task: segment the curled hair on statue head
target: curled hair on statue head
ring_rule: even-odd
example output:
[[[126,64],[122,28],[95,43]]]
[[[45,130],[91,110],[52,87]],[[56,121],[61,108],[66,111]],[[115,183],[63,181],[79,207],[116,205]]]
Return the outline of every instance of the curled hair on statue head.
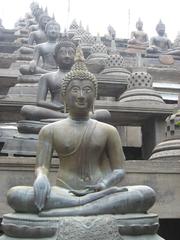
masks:
[[[70,72],[66,74],[64,78],[63,77],[61,93],[63,97],[65,97],[68,86],[69,85],[71,81],[79,79],[80,81],[87,80],[91,81],[94,87],[95,91],[95,95],[97,96],[97,88],[98,84],[95,75],[89,72],[86,66],[85,61],[82,50],[80,47],[77,47],[76,52],[75,59],[75,63],[72,67]]]
[[[72,40],[71,40],[66,36],[67,37],[62,37],[60,41],[56,44],[54,51],[54,58],[57,59],[57,55],[60,48],[61,49],[63,47],[72,47],[74,50],[75,52],[76,48],[76,47]]]

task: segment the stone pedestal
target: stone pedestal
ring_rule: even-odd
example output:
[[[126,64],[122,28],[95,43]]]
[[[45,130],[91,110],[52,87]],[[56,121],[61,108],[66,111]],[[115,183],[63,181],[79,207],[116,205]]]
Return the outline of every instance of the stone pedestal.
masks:
[[[114,215],[105,215],[82,217],[50,217],[52,218],[39,217],[34,214],[16,214],[7,214],[3,216],[2,227],[4,234],[0,238],[0,240],[20,239],[33,239],[35,238],[48,239],[71,240],[69,239],[78,240],[123,240],[142,240],[164,240],[156,234],[159,226],[158,219],[156,214],[136,214]]]

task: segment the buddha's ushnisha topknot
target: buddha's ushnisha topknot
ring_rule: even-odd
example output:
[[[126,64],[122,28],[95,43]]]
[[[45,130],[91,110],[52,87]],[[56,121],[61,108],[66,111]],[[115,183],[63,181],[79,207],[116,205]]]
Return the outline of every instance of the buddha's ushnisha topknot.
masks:
[[[84,56],[82,50],[80,46],[78,46],[76,50],[76,52],[74,60],[75,62],[73,66],[72,67],[70,72],[66,74],[62,82],[62,96],[64,96],[66,95],[66,91],[69,84],[72,80],[82,80],[80,81],[86,80],[90,80],[93,84],[95,89],[96,95],[97,93],[97,80],[94,74],[90,73],[87,68],[85,62]]]

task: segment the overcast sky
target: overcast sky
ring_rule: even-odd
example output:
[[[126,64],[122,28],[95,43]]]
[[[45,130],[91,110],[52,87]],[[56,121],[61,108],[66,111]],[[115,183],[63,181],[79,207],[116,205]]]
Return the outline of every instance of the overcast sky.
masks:
[[[57,22],[59,22],[61,26],[61,31],[69,25],[75,17],[77,22],[82,21],[83,26],[89,25],[90,32],[95,36],[98,32],[102,35],[107,34],[107,28],[110,23],[116,31],[117,37],[123,38],[127,38],[132,30],[135,30],[135,24],[139,17],[141,18],[144,23],[144,31],[148,33],[149,37],[156,35],[155,28],[160,19],[166,24],[166,32],[169,38],[173,41],[180,30],[180,0],[174,0],[168,1],[162,0],[112,0],[36,0],[43,7],[48,7],[48,11],[51,16],[54,12]],[[29,6],[32,0],[0,0],[0,19],[1,17],[5,28],[12,29],[18,18],[23,17],[25,13],[30,11]],[[70,1],[70,11],[68,16],[68,1]]]

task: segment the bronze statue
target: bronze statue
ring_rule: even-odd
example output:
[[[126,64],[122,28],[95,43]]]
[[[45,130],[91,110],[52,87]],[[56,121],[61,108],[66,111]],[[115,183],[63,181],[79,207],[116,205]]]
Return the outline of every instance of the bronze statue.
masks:
[[[37,106],[26,105],[22,108],[21,112],[25,119],[32,120],[37,120],[51,118],[61,118],[67,115],[62,112],[64,109],[63,100],[60,98],[61,88],[61,82],[64,76],[71,68],[74,62],[75,46],[72,41],[71,41],[66,38],[56,44],[54,51],[54,57],[56,64],[59,68],[56,72],[52,72],[42,75],[39,81],[39,84],[37,96]],[[48,91],[51,95],[51,100],[49,103],[47,100]]]
[[[128,42],[130,44],[135,45],[139,46],[138,45],[142,47],[148,47],[149,45],[148,35],[143,31],[143,23],[140,18],[139,19],[136,23],[136,25],[137,31],[133,31],[131,34],[131,37]]]
[[[156,30],[158,34],[158,36],[152,37],[150,41],[150,45],[148,49],[147,47],[147,52],[152,53],[161,53],[166,51],[171,48],[171,42],[167,37],[166,33],[165,32],[165,24],[163,24],[161,20],[160,20],[156,27]]]
[[[58,23],[53,20],[50,20],[46,25],[45,30],[48,40],[47,42],[36,45],[34,52],[33,60],[31,61],[29,65],[22,65],[19,70],[22,74],[30,75],[33,74],[41,74],[49,72],[49,71],[57,68],[56,65],[56,63],[54,59],[54,51],[56,44],[56,42],[60,35],[60,27]],[[39,66],[39,61],[41,57],[42,61],[42,66]]]
[[[45,27],[48,21],[52,20],[51,19],[47,14],[44,13],[40,15],[39,22],[39,29],[36,31],[31,32],[28,39],[28,43],[29,45],[33,45],[35,42],[35,44],[39,44],[47,41],[45,30]]]
[[[69,110],[69,117],[63,120],[48,125],[43,128],[40,133],[37,154],[36,177],[33,187],[15,187],[9,190],[7,197],[9,205],[17,212],[25,212],[38,213],[40,217],[47,216],[84,216],[104,214],[145,213],[153,204],[155,200],[155,193],[150,187],[144,186],[116,187],[126,174],[122,168],[124,157],[120,137],[115,127],[89,118],[89,112],[92,111],[97,91],[97,81],[94,75],[89,72],[85,65],[81,49],[78,48],[73,68],[64,78],[62,84],[62,96],[66,105]],[[61,162],[56,185],[57,186],[51,187],[48,179],[48,175],[53,149],[57,152]]]

